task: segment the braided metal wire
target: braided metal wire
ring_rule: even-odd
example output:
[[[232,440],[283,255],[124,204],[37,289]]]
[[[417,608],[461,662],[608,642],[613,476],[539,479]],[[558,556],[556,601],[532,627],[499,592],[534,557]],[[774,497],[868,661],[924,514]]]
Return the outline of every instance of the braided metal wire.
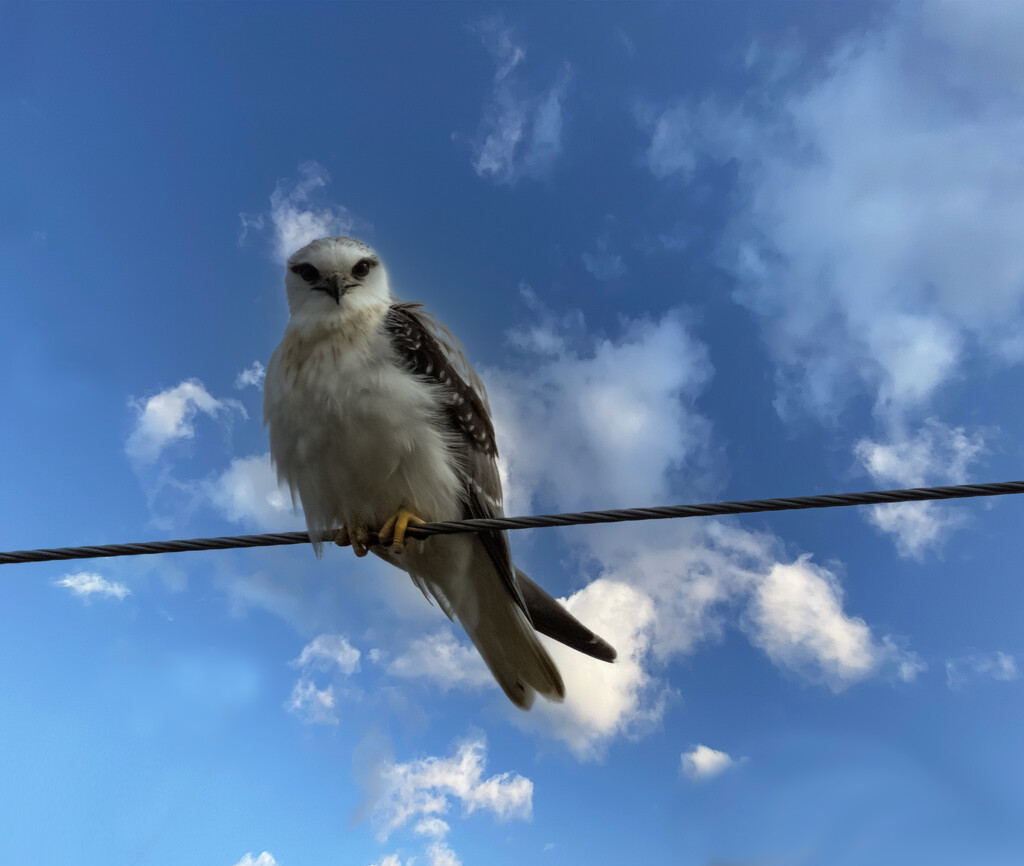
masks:
[[[431,523],[408,527],[407,537],[421,539],[437,534],[450,534],[488,530],[508,530],[765,512],[932,500],[956,499],[1024,493],[1024,481],[1005,482],[768,499],[610,510]],[[91,546],[0,552],[0,565],[46,561],[299,544],[311,542],[308,532],[279,533]]]

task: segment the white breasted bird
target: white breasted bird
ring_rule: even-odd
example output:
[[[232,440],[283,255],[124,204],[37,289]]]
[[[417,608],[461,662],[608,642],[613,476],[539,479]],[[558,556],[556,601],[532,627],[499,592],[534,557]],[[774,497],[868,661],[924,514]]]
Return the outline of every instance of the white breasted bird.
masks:
[[[271,358],[265,379],[264,421],[269,427],[271,455],[279,477],[300,501],[318,554],[325,539],[351,545],[358,556],[370,551],[409,573],[423,592],[462,625],[506,694],[520,708],[529,709],[536,693],[558,702],[566,690],[557,667],[536,636],[538,631],[590,656],[611,662],[616,651],[513,565],[506,533],[497,531],[435,536],[405,543],[407,524],[503,515],[495,438],[485,390],[449,331],[418,305],[394,300],[383,263],[368,245],[347,237],[316,239],[290,257],[285,279],[290,316],[284,337]]]

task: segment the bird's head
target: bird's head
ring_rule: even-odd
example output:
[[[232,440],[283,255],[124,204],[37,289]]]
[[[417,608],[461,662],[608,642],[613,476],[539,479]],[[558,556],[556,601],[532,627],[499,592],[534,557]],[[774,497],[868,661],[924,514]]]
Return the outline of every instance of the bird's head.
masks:
[[[379,258],[372,248],[358,240],[346,237],[316,239],[293,254],[287,261],[286,286],[289,308],[293,317],[316,319],[390,303],[390,291],[386,271]]]

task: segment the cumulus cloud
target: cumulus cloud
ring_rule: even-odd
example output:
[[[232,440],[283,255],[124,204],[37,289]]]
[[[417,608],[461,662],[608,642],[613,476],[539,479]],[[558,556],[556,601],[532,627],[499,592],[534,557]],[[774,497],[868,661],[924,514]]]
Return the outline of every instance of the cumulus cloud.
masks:
[[[725,752],[713,749],[701,743],[690,751],[681,755],[681,771],[692,780],[700,781],[719,775],[728,769],[740,763]]]
[[[407,649],[388,663],[387,672],[393,676],[412,679],[425,679],[447,691],[452,688],[484,688],[497,687],[493,677],[475,648],[458,640],[449,627],[413,640]]]
[[[566,686],[566,698],[562,704],[538,703],[529,715],[515,717],[521,727],[542,731],[563,741],[581,761],[601,758],[607,746],[617,735],[630,737],[647,732],[661,721],[670,691],[646,669],[652,637],[654,606],[649,596],[628,584],[598,579],[563,602],[570,612],[617,648],[618,657],[614,665],[598,661],[547,639],[542,639],[562,673]]]
[[[425,851],[431,863],[440,866],[461,863],[445,840],[450,828],[442,817],[458,804],[464,816],[479,811],[491,812],[500,822],[514,819],[529,820],[532,816],[533,782],[521,775],[507,772],[484,778],[487,750],[483,735],[475,735],[459,743],[450,758],[428,757],[404,763],[384,762],[378,769],[377,789],[379,793],[374,806],[374,820],[378,827],[378,838],[382,843],[403,826],[413,822],[416,835],[430,839]]]
[[[251,852],[244,855],[234,866],[277,866],[277,862],[273,855],[266,851],[255,857]]]
[[[842,608],[842,591],[833,573],[812,563],[808,554],[791,563],[774,565],[756,588],[748,613],[750,638],[778,665],[788,668],[838,691],[875,673],[886,663],[893,662],[902,678],[913,678],[921,668],[916,656],[899,648],[892,639],[876,641],[864,620],[847,615]]]
[[[338,634],[323,634],[316,637],[304,647],[299,657],[292,662],[293,665],[306,669],[331,670],[336,669],[347,676],[359,670],[360,651],[351,645],[345,636]]]
[[[957,690],[973,679],[990,678],[999,681],[1011,681],[1018,678],[1018,670],[1016,660],[1013,655],[1000,651],[988,654],[972,654],[962,657],[946,660],[946,672],[947,684],[950,689]]]
[[[255,360],[249,367],[244,369],[237,374],[234,385],[236,389],[243,389],[247,387],[251,387],[262,388],[266,370],[264,366],[259,360]]]
[[[985,450],[984,435],[980,430],[970,434],[962,427],[953,427],[929,418],[918,430],[911,432],[904,430],[895,431],[886,443],[865,437],[856,443],[854,452],[858,460],[876,483],[904,487],[915,487],[936,484],[959,484],[967,482],[967,469]],[[952,529],[964,523],[963,512],[948,503],[919,502],[879,505],[867,510],[867,519],[882,531],[893,535],[901,556],[920,559],[926,551],[939,547]]]
[[[255,233],[269,242],[274,260],[283,263],[292,253],[318,237],[349,235],[356,227],[366,228],[364,224],[343,207],[316,203],[316,192],[330,182],[330,176],[326,169],[314,161],[307,161],[299,166],[297,180],[279,180],[270,198],[270,207],[268,211],[255,214],[240,213],[241,228],[238,243],[245,243],[250,233]]]
[[[135,425],[126,442],[125,451],[132,460],[141,464],[152,464],[170,444],[178,440],[195,438],[195,418],[201,413],[218,420],[229,420],[232,412],[237,412],[244,418],[248,417],[244,407],[237,400],[213,398],[199,379],[188,379],[145,400],[132,400],[131,404],[136,413]]]
[[[738,299],[761,316],[779,369],[782,399],[829,418],[835,415],[856,388],[872,393],[878,415],[893,418],[922,406],[958,372],[970,345],[1005,362],[1024,358],[1024,254],[1014,229],[1024,218],[1024,169],[1017,155],[1024,124],[1020,89],[984,69],[1021,65],[1020,47],[1007,48],[1010,33],[1017,33],[1019,13],[1004,17],[986,4],[920,4],[893,16],[884,28],[842,43],[821,80],[782,86],[745,108],[677,103],[653,119],[647,161],[653,175],[691,177],[703,156],[736,160],[745,202],[726,253],[743,285]]]
[[[90,572],[83,572],[68,575],[56,581],[55,585],[65,587],[77,597],[87,601],[94,597],[107,598],[114,598],[120,601],[132,593],[130,588],[121,583],[107,580],[98,573]]]
[[[474,170],[478,176],[492,179],[497,183],[511,184],[524,177],[535,179],[546,175],[562,150],[563,105],[570,77],[570,67],[565,63],[554,83],[539,93],[531,90],[522,82],[519,69],[526,57],[526,50],[515,42],[513,31],[499,18],[491,18],[477,25],[475,29],[492,55],[496,66],[491,97],[476,135],[471,143]]]
[[[657,668],[720,637],[728,624],[739,624],[774,663],[836,689],[884,671],[912,680],[922,664],[893,637],[876,635],[863,621],[845,613],[839,577],[805,558],[786,558],[776,537],[717,520],[594,528],[572,535],[586,573],[598,578],[566,601],[568,607],[620,650],[616,665],[604,665],[553,645],[552,650],[566,680],[567,698],[563,707],[539,706],[516,723],[562,739],[580,759],[597,759],[616,737],[638,735],[658,724],[673,693],[658,677]],[[713,486],[706,468],[711,447],[710,425],[694,406],[711,373],[704,348],[691,334],[682,316],[673,312],[657,320],[623,321],[617,338],[588,335],[581,315],[555,317],[527,292],[538,322],[514,333],[513,342],[525,355],[521,371],[485,371],[511,495],[509,509],[517,513],[540,507],[569,510],[680,500],[680,479],[690,480],[688,495]]]

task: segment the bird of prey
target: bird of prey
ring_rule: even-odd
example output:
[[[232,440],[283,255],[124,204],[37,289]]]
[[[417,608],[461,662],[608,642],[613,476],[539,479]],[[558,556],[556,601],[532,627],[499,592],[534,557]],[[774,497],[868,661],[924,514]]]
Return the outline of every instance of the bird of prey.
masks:
[[[385,267],[373,249],[358,240],[342,237],[316,239],[289,257],[285,281],[290,318],[283,337],[269,363],[265,380],[264,415],[277,474],[301,503],[318,556],[325,539],[352,546],[358,556],[371,552],[409,573],[428,599],[434,598],[447,616],[460,622],[507,696],[518,708],[529,709],[536,693],[556,702],[566,694],[561,674],[534,632],[540,632],[595,658],[613,662],[616,651],[513,565],[506,533],[497,531],[435,536],[405,544],[408,524],[503,515],[495,436],[485,390],[451,333],[418,304],[399,302],[392,296]]]

